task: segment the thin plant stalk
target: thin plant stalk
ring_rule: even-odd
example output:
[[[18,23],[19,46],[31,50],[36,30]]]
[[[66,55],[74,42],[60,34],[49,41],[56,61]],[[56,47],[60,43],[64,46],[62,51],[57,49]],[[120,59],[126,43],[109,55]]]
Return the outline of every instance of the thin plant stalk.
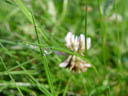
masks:
[[[70,86],[69,86],[72,80],[73,76],[71,76],[68,81],[66,86],[64,90],[63,96],[66,96],[66,94],[68,91]]]
[[[86,8],[85,13],[85,57],[87,54],[87,26],[88,20],[87,22],[88,14],[88,0],[86,0],[85,5],[85,10]]]
[[[118,51],[117,55],[118,53],[117,58],[117,63],[120,67],[121,63],[120,59],[121,57],[120,44],[121,42],[120,38],[119,25],[118,18],[116,14],[116,21],[117,31],[116,29],[117,33],[117,41]],[[114,0],[114,9],[116,10],[114,10],[117,15],[118,13],[117,4],[116,0]]]
[[[98,0],[98,7],[99,11],[100,23],[101,33],[102,37],[101,35],[102,41],[102,52],[103,64],[105,64],[106,60],[106,55],[105,57],[106,51],[105,53],[106,50],[105,49],[106,35],[106,27],[104,22],[104,18],[103,14],[101,10],[101,6],[100,3],[101,5],[101,0]]]
[[[41,47],[42,46],[38,46],[40,50],[40,54],[42,55],[42,62],[44,66],[46,74],[50,88],[50,89],[52,93],[53,95],[54,93],[53,80],[52,82],[51,77],[49,69],[46,58],[46,55],[43,51]],[[38,44],[41,44],[38,34],[38,33],[35,21],[33,14],[32,16],[33,22],[36,34],[37,40],[38,40]]]

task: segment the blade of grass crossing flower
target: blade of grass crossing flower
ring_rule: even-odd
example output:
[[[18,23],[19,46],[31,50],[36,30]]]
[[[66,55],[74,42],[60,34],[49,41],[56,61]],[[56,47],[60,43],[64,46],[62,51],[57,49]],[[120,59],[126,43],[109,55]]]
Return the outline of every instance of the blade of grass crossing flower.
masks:
[[[39,82],[26,70],[23,66],[23,64],[22,66],[19,62],[15,62],[25,71],[26,75],[27,73],[28,75],[37,85],[40,90],[41,91],[47,96],[52,96],[45,87],[41,86]]]
[[[8,74],[11,80],[15,83],[16,87],[19,92],[20,95],[23,96],[24,96],[22,92],[18,86],[17,85],[14,79],[10,73],[8,71]],[[2,58],[3,57],[0,57],[1,61],[1,62],[3,65],[6,71],[7,70],[8,70]]]
[[[86,1],[85,4],[85,10],[86,8],[85,13],[85,57],[87,54],[87,24],[88,12],[88,0],[84,0]]]
[[[34,43],[28,42],[14,42],[1,39],[0,38],[0,42],[2,42],[10,44],[20,44],[25,45],[23,44],[28,44],[36,46],[44,47],[48,48],[52,48],[50,49],[54,51],[52,52],[56,51],[60,51],[63,52],[77,56],[87,61],[88,62],[90,61],[86,59],[88,58],[85,58],[77,53],[73,52],[67,48],[65,48],[58,46],[51,46],[53,47],[49,46],[44,46],[41,44]],[[34,60],[35,60],[40,57],[42,56],[37,56],[39,57],[36,57],[32,59],[29,61],[29,60],[23,63],[23,65],[27,64],[28,63],[29,63]],[[14,67],[10,69],[9,70],[9,71],[13,70],[19,67],[18,65]],[[24,64],[24,63],[25,63],[25,64]]]
[[[42,62],[44,66],[46,74],[50,88],[50,89],[52,93],[53,95],[54,93],[54,89],[52,80],[50,74],[49,68],[47,62],[47,60],[45,59],[47,59],[45,54],[40,46],[39,45],[40,53],[42,56]],[[33,22],[36,34],[37,40],[38,40],[38,44],[41,44],[38,34],[38,33],[35,21],[33,14],[32,16]]]

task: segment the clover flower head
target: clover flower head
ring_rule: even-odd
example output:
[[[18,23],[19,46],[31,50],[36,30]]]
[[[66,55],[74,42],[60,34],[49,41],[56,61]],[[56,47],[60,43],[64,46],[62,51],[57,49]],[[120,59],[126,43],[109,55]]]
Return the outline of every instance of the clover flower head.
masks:
[[[83,56],[84,56],[85,50],[85,38],[84,34],[80,34],[80,35],[79,37],[74,35],[72,32],[68,32],[66,36],[65,37],[66,47],[73,51],[78,53]],[[73,55],[69,55],[67,59],[58,66],[63,67],[69,67],[69,69],[74,71],[81,72],[85,72],[90,66],[91,68],[91,64],[89,64],[85,61],[78,57]],[[87,49],[90,49],[91,45],[91,38],[88,37],[86,40],[87,41],[86,45],[87,43]]]

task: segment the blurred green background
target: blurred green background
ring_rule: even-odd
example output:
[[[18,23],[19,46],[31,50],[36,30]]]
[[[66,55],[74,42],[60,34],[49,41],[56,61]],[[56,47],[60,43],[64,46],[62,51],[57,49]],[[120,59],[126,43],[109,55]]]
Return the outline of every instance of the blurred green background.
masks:
[[[0,96],[47,96],[47,91],[46,93],[41,91],[40,88],[45,89],[54,96],[128,96],[128,32],[128,0],[0,0],[0,61]],[[91,38],[91,49],[87,53],[86,59],[94,66],[83,73],[76,73],[71,71],[66,68],[60,68],[59,64],[64,61],[67,57],[66,53],[70,54],[69,50],[65,48],[65,44],[64,37],[66,36],[67,32],[72,31],[76,35],[84,34],[87,26],[87,36]],[[39,46],[51,53],[52,54],[47,54],[45,59],[46,61],[49,67],[46,70],[50,72],[50,78],[53,84],[54,93],[51,93],[50,88],[45,70],[45,68],[42,64],[42,59],[39,51],[32,47],[34,46],[38,46],[34,27],[32,18],[32,14],[34,16],[41,44]],[[61,55],[56,52],[61,52]]]

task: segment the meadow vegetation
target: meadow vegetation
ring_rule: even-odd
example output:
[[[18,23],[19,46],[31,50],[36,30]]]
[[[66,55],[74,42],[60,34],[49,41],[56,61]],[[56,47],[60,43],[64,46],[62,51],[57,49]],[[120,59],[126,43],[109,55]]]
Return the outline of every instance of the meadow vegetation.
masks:
[[[128,0],[0,0],[0,96],[128,96],[128,5]],[[77,36],[84,33],[85,37],[91,37],[91,48],[85,51],[85,56],[81,56],[81,54],[74,52],[66,47],[64,39],[68,32],[71,32]],[[76,56],[89,63],[93,66],[85,72],[73,72],[67,68],[60,68],[59,65],[61,63],[67,58],[69,54]]]

